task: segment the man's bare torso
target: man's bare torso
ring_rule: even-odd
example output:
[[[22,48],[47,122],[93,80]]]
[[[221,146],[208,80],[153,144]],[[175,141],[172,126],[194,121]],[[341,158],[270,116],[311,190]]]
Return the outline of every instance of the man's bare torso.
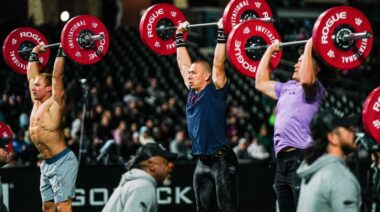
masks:
[[[35,102],[31,113],[30,120],[29,130],[32,141],[41,154],[42,152],[43,159],[47,159],[52,157],[56,155],[66,148],[63,132],[60,127],[61,127],[61,123],[63,108],[60,108],[57,103],[53,101],[53,97],[51,97],[41,104],[40,100]]]

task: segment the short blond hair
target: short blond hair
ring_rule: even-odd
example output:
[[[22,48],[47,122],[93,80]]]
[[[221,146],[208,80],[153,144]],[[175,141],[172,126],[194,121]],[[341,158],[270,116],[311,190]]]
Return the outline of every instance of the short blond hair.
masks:
[[[48,73],[42,73],[38,76],[43,78],[44,78],[44,79],[46,86],[52,86],[52,74]]]
[[[212,74],[212,70],[210,65],[207,61],[203,60],[197,60],[192,63],[194,64],[198,64],[202,66],[204,71],[208,72],[208,73]]]

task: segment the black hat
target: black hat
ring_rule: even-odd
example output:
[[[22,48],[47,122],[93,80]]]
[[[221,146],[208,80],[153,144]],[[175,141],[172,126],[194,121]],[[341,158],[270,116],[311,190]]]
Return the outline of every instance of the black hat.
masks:
[[[8,145],[11,144],[12,144],[13,138],[13,133],[9,126],[2,122],[0,122],[0,148],[8,148]]]
[[[328,133],[339,127],[346,127],[357,126],[359,125],[359,121],[360,119],[358,115],[348,116],[343,116],[345,115],[341,112],[337,110],[333,109],[329,109],[321,111],[317,114],[316,114],[311,122],[310,126],[311,132],[313,139],[320,139],[324,137]]]
[[[159,156],[164,158],[169,161],[173,161],[177,158],[177,154],[166,150],[161,144],[153,143],[147,143],[139,148],[136,153],[135,157],[129,161],[127,165],[127,169],[135,168],[135,167],[143,161],[155,156]]]
[[[11,142],[13,139],[12,137],[4,137],[0,138],[0,148],[8,148],[8,146]]]

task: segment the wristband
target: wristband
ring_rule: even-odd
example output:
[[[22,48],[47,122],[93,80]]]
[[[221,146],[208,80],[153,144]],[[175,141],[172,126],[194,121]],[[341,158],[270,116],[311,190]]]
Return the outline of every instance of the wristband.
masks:
[[[217,43],[226,43],[226,35],[223,29],[222,28],[218,28],[217,35]]]
[[[55,57],[66,57],[66,53],[63,51],[62,47],[60,47],[57,52],[57,56]]]
[[[180,33],[176,34],[176,41],[175,41],[177,49],[179,47],[185,47],[186,45],[184,38],[184,37],[183,33]]]
[[[31,52],[29,56],[29,57],[28,61],[31,62],[38,62],[39,61],[38,58],[38,53],[32,52]]]

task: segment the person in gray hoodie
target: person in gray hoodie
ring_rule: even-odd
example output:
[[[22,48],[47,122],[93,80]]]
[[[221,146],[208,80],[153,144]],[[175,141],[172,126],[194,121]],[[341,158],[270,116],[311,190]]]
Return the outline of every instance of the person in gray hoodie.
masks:
[[[356,126],[358,121],[358,117],[345,117],[340,113],[335,110],[330,109],[318,113],[313,119],[310,126],[313,139],[313,145],[305,152],[305,158],[300,167],[298,168],[297,173],[302,179],[300,194],[297,210],[299,212],[358,212],[361,204],[360,187],[359,182],[351,172],[345,162],[345,157],[356,149],[356,145],[354,133],[354,126]]]
[[[135,157],[128,162],[127,167],[128,171],[122,175],[121,180],[118,186],[114,191],[101,212],[156,212],[158,208],[156,189],[158,183],[163,183],[169,180],[170,176],[170,173],[174,167],[173,160],[177,158],[177,154],[169,152],[162,145],[155,143],[148,143],[137,150]]]

